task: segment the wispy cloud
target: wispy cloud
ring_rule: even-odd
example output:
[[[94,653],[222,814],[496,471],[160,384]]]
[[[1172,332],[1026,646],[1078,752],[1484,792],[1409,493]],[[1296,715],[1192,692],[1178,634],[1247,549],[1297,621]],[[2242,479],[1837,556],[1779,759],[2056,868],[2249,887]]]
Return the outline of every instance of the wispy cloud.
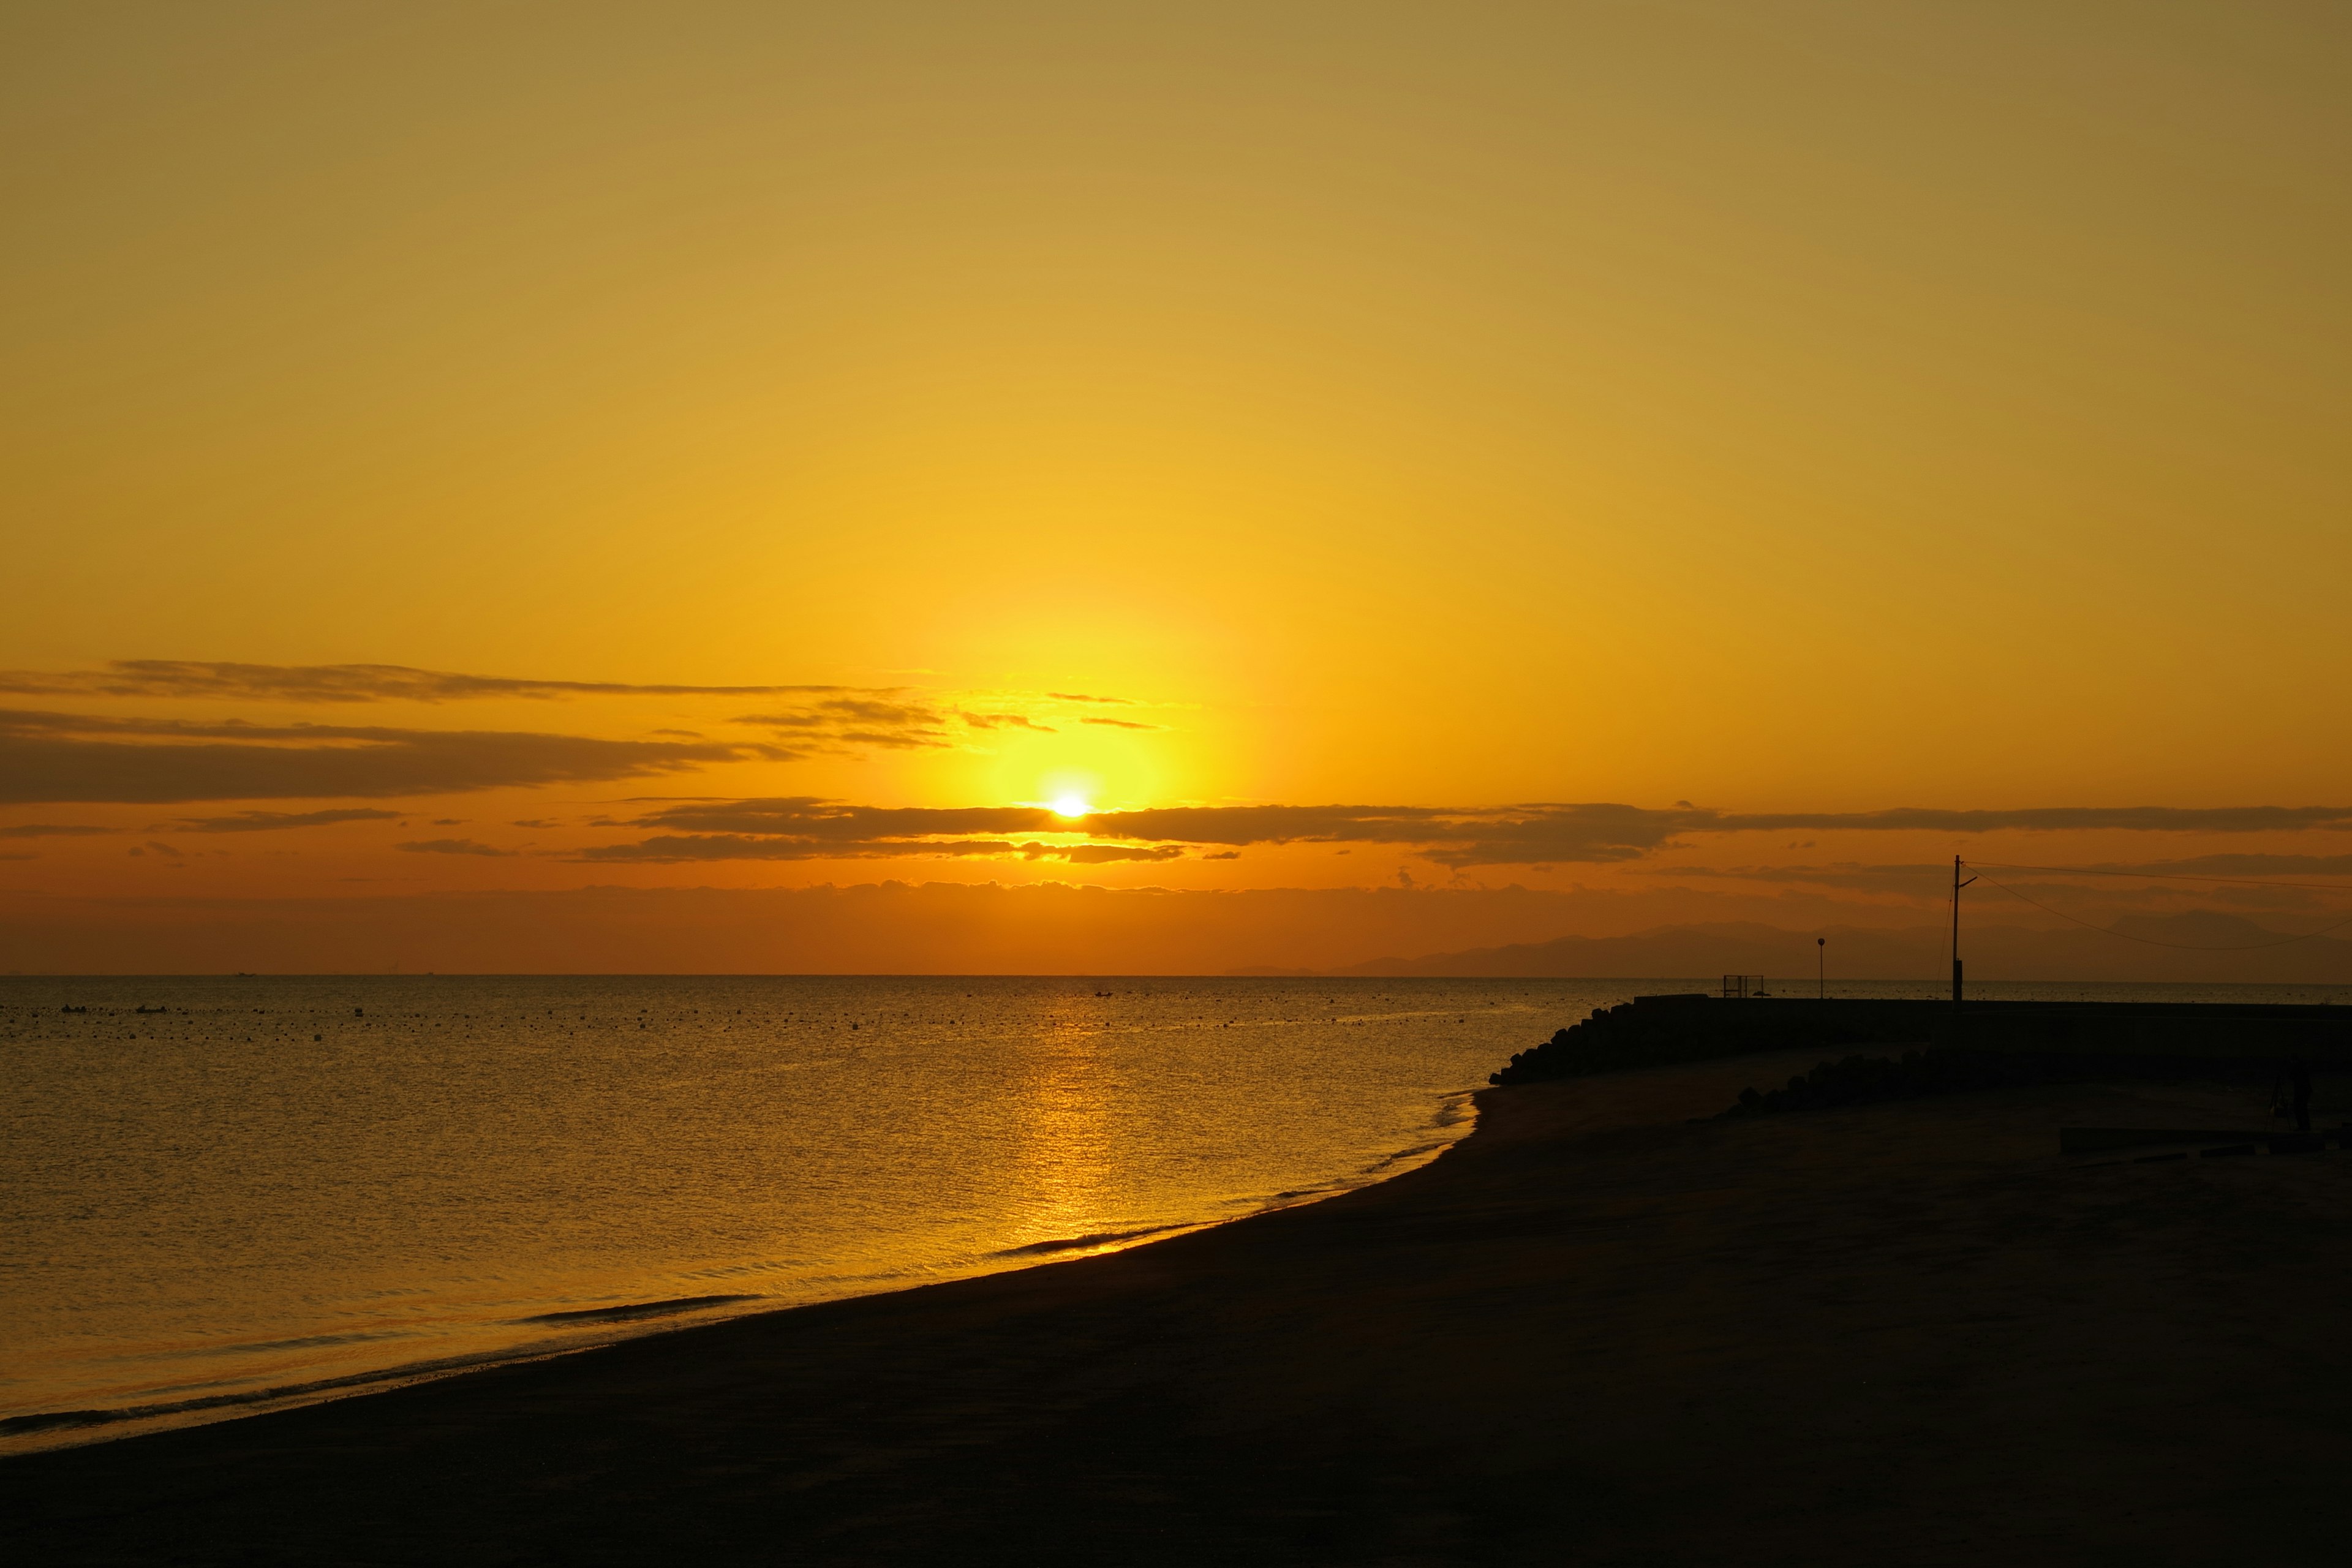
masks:
[[[1760,831],[1941,832],[1977,835],[2000,831],[2119,830],[2139,832],[2243,833],[2352,826],[2352,807],[2068,807],[1989,811],[1907,808],[1863,813],[1744,814],[1686,806],[1654,810],[1609,802],[1476,808],[1339,806],[1166,807],[1091,818],[1090,831],[1178,841],[1233,845],[1299,842],[1373,843],[1407,846],[1437,863],[1454,866],[1600,863],[1634,859],[1691,836]]]
[[[1302,843],[1391,845],[1447,865],[1601,863],[1635,858],[1674,840],[1678,834],[1701,829],[1697,820],[1713,814],[1651,810],[1609,803],[1484,808],[1343,805],[1318,806],[1275,805],[1150,808],[1088,818],[1088,831],[1108,836],[1235,847]]]
[[[829,695],[788,707],[742,714],[733,722],[769,729],[795,745],[840,752],[871,748],[902,750],[949,749],[972,742],[976,737],[1007,730],[1052,734],[1059,731],[1035,713],[1015,707],[983,708],[932,700],[919,693],[889,690]],[[1018,704],[1026,700],[1014,694],[998,696],[998,702]],[[1082,722],[1112,722],[1088,718]]]
[[[13,839],[59,837],[79,837],[108,834],[118,830],[98,826],[73,825],[27,824],[0,827],[0,839]]]
[[[2131,862],[2103,862],[2077,869],[2078,874],[2155,878],[2177,877],[2190,879],[2210,877],[2352,877],[2352,855],[2228,854],[2224,853],[2181,858]],[[2062,871],[2063,868],[2046,868]]]
[[[670,773],[741,759],[787,759],[795,753],[776,745],[610,740],[540,732],[422,730],[310,724],[206,723],[0,710],[0,804],[121,802],[163,804],[219,800],[380,798],[561,783],[604,782]]]
[[[733,860],[787,861],[916,857],[969,858],[1018,856],[1023,847],[1009,841],[976,839],[937,840],[821,840],[729,834],[708,835],[663,835],[635,842],[593,847],[583,850],[577,858],[586,861],[665,864]]]
[[[234,833],[283,830],[350,822],[395,819],[403,814],[377,808],[338,808],[298,813],[254,810],[221,816],[184,819],[168,826],[174,831],[210,833]]]
[[[1133,731],[1156,731],[1164,727],[1149,723],[1099,716],[1086,716],[1079,721],[1083,724],[1123,729]]]
[[[817,842],[861,842],[879,839],[1079,831],[1046,808],[1031,806],[935,807],[876,807],[810,796],[792,796],[719,801],[689,801],[668,805],[635,819],[630,825],[677,830],[786,837]]]
[[[2033,866],[1999,868],[2068,879],[2113,890],[2120,881],[2196,883],[2210,879],[2248,878],[2271,879],[2298,877],[2352,878],[2352,855],[2263,854],[2217,854],[2173,859],[2099,862],[2078,867]],[[1839,887],[1853,889],[1884,889],[1897,884],[1939,887],[1948,884],[1953,868],[1948,861],[1923,863],[1883,863],[1840,862],[1835,864],[1720,867],[1663,865],[1652,868],[1654,875]]]
[[[0,692],[31,696],[269,702],[335,705],[404,702],[429,704],[500,700],[771,698],[782,700],[740,715],[734,722],[770,731],[796,752],[949,749],[1002,731],[1058,732],[1054,720],[1072,707],[1134,706],[1130,699],[1098,694],[999,691],[938,692],[910,688],[866,688],[819,683],[721,685],[614,682],[479,675],[385,664],[274,665],[226,661],[135,659],[111,661],[97,668],[60,671],[0,670]],[[699,741],[701,733],[671,726],[651,731],[664,739]],[[1153,729],[1127,720],[1088,719],[1090,722]]]
[[[960,739],[951,726],[953,715],[922,701],[905,700],[894,693],[824,697],[795,707],[744,714],[733,720],[735,723],[769,729],[802,747],[830,744],[833,749],[868,746],[904,750],[949,748]]]
[[[591,847],[577,858],[594,862],[677,863],[739,860],[785,861],[928,858],[1057,860],[1077,865],[1166,861],[1182,858],[1188,851],[1180,845],[1060,844],[981,838],[931,839],[813,840],[732,835],[660,836],[638,842]]]
[[[1056,730],[1024,715],[1010,713],[992,713],[959,710],[957,716],[969,726],[984,731],[1009,728],[1017,728],[1045,733],[1058,733]]]
[[[833,692],[846,689],[838,686],[641,684],[481,676],[382,664],[284,666],[216,661],[118,660],[98,669],[60,672],[0,671],[0,691],[25,695],[257,699],[326,703],[364,703],[399,700],[430,703],[475,700],[517,699],[548,700],[579,697],[751,697]]]
[[[1662,878],[1693,878],[1791,885],[1835,887],[1851,890],[1883,890],[1948,885],[1953,869],[1948,861],[1923,863],[1883,863],[1841,862],[1830,865],[1744,866],[1724,867],[1660,864],[1646,868],[1646,874]]]
[[[1097,864],[1126,861],[1156,862],[1181,858],[1188,851],[1180,845],[1127,846],[1092,844],[1068,847],[1032,844],[1022,847],[1025,858],[1060,858],[1074,864]]]
[[[482,844],[468,838],[444,838],[432,840],[399,842],[394,846],[396,850],[411,853],[489,857],[509,857],[516,852]]]
[[[2352,808],[2260,806],[2217,808],[2123,807],[1987,811],[1896,810],[1862,813],[1738,814],[1691,806],[1654,809],[1612,803],[1549,804],[1481,808],[1262,805],[1146,808],[1067,820],[1035,807],[882,808],[803,796],[671,805],[626,825],[666,830],[657,838],[586,850],[591,859],[791,859],[1022,854],[1010,835],[1053,834],[1147,847],[1162,859],[1194,847],[1231,850],[1264,844],[1391,845],[1448,867],[1628,862],[1698,836],[1761,831],[1958,832],[2086,830],[2226,833],[2352,827]],[[1801,872],[1793,869],[1690,873],[1881,885],[1893,879],[1928,875],[1935,868],[1848,866]]]
[[[2119,807],[2059,807],[1990,810],[1903,808],[1865,813],[1756,814],[1696,813],[1708,823],[1691,831],[1800,830],[1933,831],[1974,834],[2005,830],[2052,831],[2116,830],[2147,832],[2248,833],[2352,826],[2352,807],[2303,806],[2176,807],[2141,805]]]
[[[583,859],[617,861],[782,860],[927,856],[1013,856],[1025,852],[1006,836],[1074,831],[1071,824],[1039,807],[910,808],[862,806],[814,797],[798,796],[677,803],[638,817],[627,826],[664,830],[658,836],[635,843],[594,847],[583,851]]]
[[[677,862],[742,859],[771,860],[850,859],[928,857],[1056,859],[1076,864],[1171,860],[1187,852],[1181,844],[1097,843],[1088,819],[1066,819],[1045,808],[1030,806],[941,808],[867,806],[804,796],[673,803],[626,825],[667,830],[644,840],[586,848],[580,858],[598,861]],[[1047,842],[1039,834],[1080,839],[1074,843]]]

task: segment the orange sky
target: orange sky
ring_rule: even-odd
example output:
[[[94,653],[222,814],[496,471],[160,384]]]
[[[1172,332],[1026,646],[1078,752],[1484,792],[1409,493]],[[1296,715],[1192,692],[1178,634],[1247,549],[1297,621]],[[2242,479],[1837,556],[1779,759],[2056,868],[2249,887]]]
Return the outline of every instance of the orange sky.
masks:
[[[14,592],[0,655],[0,896],[122,900],[938,880],[1174,888],[1526,887],[1591,894],[1539,919],[1599,927],[1669,915],[1927,921],[1948,857],[2352,880],[2352,814],[2251,815],[2352,800],[2334,696],[2346,675],[2347,237],[2352,21],[2315,5],[1762,5],[971,7],[14,7],[0,22],[0,502]],[[2047,896],[2082,916],[2218,904],[2318,920],[2340,896],[2079,879]]]

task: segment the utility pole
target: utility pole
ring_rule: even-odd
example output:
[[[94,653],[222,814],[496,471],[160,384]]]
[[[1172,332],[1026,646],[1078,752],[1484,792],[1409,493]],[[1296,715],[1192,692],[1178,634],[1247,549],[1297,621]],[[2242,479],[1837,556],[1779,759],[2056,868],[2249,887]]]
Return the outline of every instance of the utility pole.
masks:
[[[1825,1000],[1825,937],[1817,937],[1817,999]]]
[[[1971,877],[1963,881],[1961,875],[1962,860],[1957,853],[1954,859],[1953,884],[1951,900],[1952,914],[1951,944],[1952,1000],[1956,1012],[1962,1001],[1962,962],[1958,952],[1958,940],[1959,930],[1959,897],[1961,889],[1978,879]]]

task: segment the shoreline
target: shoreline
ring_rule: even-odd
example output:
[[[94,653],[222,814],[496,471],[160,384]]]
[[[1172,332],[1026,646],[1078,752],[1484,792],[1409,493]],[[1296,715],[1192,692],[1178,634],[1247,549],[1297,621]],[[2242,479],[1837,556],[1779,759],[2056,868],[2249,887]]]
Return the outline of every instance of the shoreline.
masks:
[[[2242,1090],[2195,1085],[2063,1085],[1728,1121],[1710,1120],[1745,1088],[1814,1066],[1812,1049],[1483,1091],[1475,1130],[1438,1161],[1357,1191],[1095,1257],[731,1320],[290,1411],[16,1458],[0,1465],[0,1499],[42,1560],[598,1562],[793,1552],[815,1562],[1551,1562],[1555,1560],[1978,1563],[1995,1557],[2207,1562],[2252,1536],[2292,1554],[2334,1542],[2333,1517],[2278,1500],[2326,1495],[2352,1456],[2340,1411],[2352,1367],[2336,1325],[2352,1266],[2330,1242],[2352,1218],[2352,1156],[2086,1165],[2057,1154],[2058,1125],[2225,1125]]]
[[[1440,1094],[1435,1116],[1423,1131],[1436,1132],[1467,1121],[1470,1131],[1388,1153],[1353,1173],[1316,1187],[1275,1194],[1246,1212],[1227,1217],[1153,1225],[1129,1231],[1025,1243],[987,1253],[972,1267],[959,1268],[929,1279],[801,1300],[746,1295],[657,1300],[538,1314],[516,1321],[545,1327],[579,1325],[568,1343],[542,1340],[253,1390],[114,1408],[58,1409],[0,1418],[0,1467],[16,1458],[248,1419],[412,1387],[493,1370],[583,1355],[643,1338],[689,1331],[743,1318],[770,1316],[1107,1256],[1319,1203],[1386,1183],[1434,1162],[1476,1131],[1478,1090],[1467,1088]],[[657,1322],[672,1316],[688,1316],[687,1322]]]

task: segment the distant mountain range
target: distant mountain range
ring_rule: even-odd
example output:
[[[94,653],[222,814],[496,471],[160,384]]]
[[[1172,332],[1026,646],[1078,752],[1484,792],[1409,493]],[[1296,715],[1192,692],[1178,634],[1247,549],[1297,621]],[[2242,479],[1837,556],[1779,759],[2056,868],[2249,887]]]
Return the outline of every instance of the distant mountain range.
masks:
[[[1666,926],[1617,938],[1570,937],[1406,958],[1384,958],[1332,970],[1280,972],[1370,976],[1614,978],[1747,973],[1810,981],[1815,973],[1817,938],[1826,938],[1826,973],[1838,979],[1938,979],[1948,975],[1949,929],[1936,925],[1894,930],[1846,927],[1792,931],[1754,922]],[[2352,983],[2352,942],[2324,934],[2288,942],[2294,932],[2272,930],[2238,916],[2197,911],[2165,917],[2126,917],[2105,930],[2070,928],[2053,931],[2003,925],[1963,926],[1960,950],[1970,977],[1977,980]]]

